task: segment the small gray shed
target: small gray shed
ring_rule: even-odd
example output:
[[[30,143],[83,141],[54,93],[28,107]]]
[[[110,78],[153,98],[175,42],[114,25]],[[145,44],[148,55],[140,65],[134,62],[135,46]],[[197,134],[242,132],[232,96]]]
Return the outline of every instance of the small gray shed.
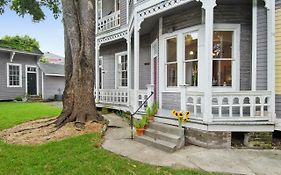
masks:
[[[64,65],[60,64],[42,64],[43,63],[39,64],[39,66],[42,71],[42,98],[45,100],[51,100],[55,99],[55,95],[62,95],[64,90],[65,84],[65,80]]]

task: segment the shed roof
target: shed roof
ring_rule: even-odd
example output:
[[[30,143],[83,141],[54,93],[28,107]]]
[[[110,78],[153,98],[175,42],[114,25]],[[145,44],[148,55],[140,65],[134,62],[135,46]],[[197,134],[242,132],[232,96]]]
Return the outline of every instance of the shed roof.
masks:
[[[40,63],[39,66],[46,76],[65,76],[64,65],[60,64],[44,64]]]

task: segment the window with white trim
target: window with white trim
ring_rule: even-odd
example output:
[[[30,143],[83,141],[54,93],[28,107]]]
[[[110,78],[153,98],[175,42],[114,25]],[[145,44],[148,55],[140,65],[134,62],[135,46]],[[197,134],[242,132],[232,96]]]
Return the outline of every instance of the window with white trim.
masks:
[[[176,87],[177,85],[177,38],[175,37],[166,40],[166,61],[167,79],[167,87]]]
[[[128,62],[127,53],[122,54],[118,55],[117,60],[118,77],[118,87],[127,87],[128,85]]]
[[[21,65],[19,64],[12,64],[8,63],[7,66],[7,86],[10,87],[21,87],[22,85],[21,69]]]
[[[189,85],[190,86],[198,86],[198,32],[193,32],[185,34],[185,38],[184,42],[185,50],[184,52],[185,56],[184,62],[185,66],[185,84]]]
[[[233,44],[234,46],[233,40],[234,32],[232,31],[214,31],[213,36],[213,82],[213,86],[224,87],[231,87],[232,85],[232,66],[234,61],[235,61],[233,57]]]

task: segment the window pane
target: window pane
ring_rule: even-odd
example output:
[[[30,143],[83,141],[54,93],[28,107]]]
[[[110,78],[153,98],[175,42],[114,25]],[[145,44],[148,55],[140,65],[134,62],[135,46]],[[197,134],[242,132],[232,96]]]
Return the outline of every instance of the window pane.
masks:
[[[197,46],[198,40],[198,33],[196,32],[188,34],[185,37],[185,60],[190,60],[197,59],[198,47],[197,49],[198,44]]]
[[[192,62],[186,62],[185,65],[186,71],[185,80],[185,84],[189,85],[190,86],[197,86],[198,84],[198,62],[196,61]]]
[[[177,59],[177,39],[175,38],[171,38],[173,39],[168,39],[167,42],[167,62],[175,62]]]
[[[221,32],[216,31],[214,32],[213,49],[213,57],[216,58],[232,58],[232,44],[233,32],[231,31],[219,31]]]
[[[177,64],[168,64],[167,67],[167,86],[177,86]]]
[[[232,86],[232,61],[228,60],[230,61],[213,61],[213,86]]]
[[[19,86],[20,84],[20,75],[19,77],[20,73],[20,67],[18,66],[13,65],[9,65],[9,85],[12,86]]]

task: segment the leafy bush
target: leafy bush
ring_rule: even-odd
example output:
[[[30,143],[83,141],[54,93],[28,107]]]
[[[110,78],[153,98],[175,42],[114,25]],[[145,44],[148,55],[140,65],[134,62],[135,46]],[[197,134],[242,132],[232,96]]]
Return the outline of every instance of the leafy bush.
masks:
[[[26,35],[25,36],[21,36],[15,35],[17,36],[5,36],[1,38],[0,47],[11,48],[9,49],[14,49],[31,52],[38,50],[39,50],[40,46],[39,47],[39,42],[37,40]]]
[[[22,101],[22,98],[24,97],[18,96],[14,99],[17,101]]]

